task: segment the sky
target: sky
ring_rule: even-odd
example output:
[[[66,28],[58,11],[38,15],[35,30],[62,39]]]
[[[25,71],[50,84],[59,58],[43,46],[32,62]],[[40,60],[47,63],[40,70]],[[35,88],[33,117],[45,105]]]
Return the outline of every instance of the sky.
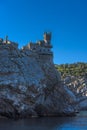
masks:
[[[53,48],[52,50],[54,54],[54,63],[57,64],[69,63],[82,62],[87,62],[87,0],[0,0],[0,38],[5,38],[6,34],[7,36],[8,34],[9,40],[19,43],[19,47],[21,47],[26,44],[30,41],[37,42],[35,41],[43,39],[43,33],[47,31],[48,32],[52,32],[52,41]]]

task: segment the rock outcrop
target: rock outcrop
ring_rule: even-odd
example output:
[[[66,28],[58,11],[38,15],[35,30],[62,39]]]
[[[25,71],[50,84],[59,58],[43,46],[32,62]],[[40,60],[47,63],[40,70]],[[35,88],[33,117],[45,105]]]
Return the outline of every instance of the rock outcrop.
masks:
[[[32,52],[27,50],[21,50],[17,48],[14,43],[10,44],[8,44],[0,43],[0,116],[3,116],[13,118],[24,118],[28,117],[47,116],[56,116],[71,115],[75,114],[75,109],[74,104],[76,101],[76,99],[74,95],[71,91],[67,89],[67,87],[62,84],[60,75],[55,68],[53,63],[51,59],[50,61],[49,58],[43,58],[38,56],[38,54]]]
[[[87,110],[87,77],[85,76],[81,76],[75,77],[77,76],[67,76],[67,77],[63,79],[64,84],[69,88],[67,89],[70,89],[75,95],[77,99],[77,109],[80,110]]]
[[[87,78],[84,76],[78,76],[80,77],[72,76],[68,76],[64,79],[63,80],[64,83],[67,87],[68,85],[68,88],[72,90],[76,95],[83,96],[87,96]]]

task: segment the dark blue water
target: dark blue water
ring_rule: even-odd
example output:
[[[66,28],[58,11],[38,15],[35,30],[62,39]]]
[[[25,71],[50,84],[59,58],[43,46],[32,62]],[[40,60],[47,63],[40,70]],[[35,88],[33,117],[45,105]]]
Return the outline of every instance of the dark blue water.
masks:
[[[0,119],[0,130],[87,130],[87,112],[82,112],[76,117],[60,117],[40,118],[27,119],[17,120],[18,121],[4,119]]]

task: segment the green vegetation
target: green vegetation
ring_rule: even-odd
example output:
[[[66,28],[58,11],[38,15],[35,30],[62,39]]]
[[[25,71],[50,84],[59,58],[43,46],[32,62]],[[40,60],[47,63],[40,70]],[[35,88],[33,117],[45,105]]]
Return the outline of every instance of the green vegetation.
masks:
[[[67,64],[55,65],[56,69],[61,72],[61,75],[63,78],[69,75],[78,77],[79,76],[86,76],[87,78],[87,63],[79,62],[71,64]]]

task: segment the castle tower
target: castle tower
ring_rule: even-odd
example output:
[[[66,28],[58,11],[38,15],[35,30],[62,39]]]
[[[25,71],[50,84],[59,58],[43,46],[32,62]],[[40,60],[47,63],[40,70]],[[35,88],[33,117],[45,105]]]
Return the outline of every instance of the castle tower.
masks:
[[[50,44],[51,40],[51,32],[45,32],[43,36],[44,36],[44,40],[46,44],[47,43]]]

